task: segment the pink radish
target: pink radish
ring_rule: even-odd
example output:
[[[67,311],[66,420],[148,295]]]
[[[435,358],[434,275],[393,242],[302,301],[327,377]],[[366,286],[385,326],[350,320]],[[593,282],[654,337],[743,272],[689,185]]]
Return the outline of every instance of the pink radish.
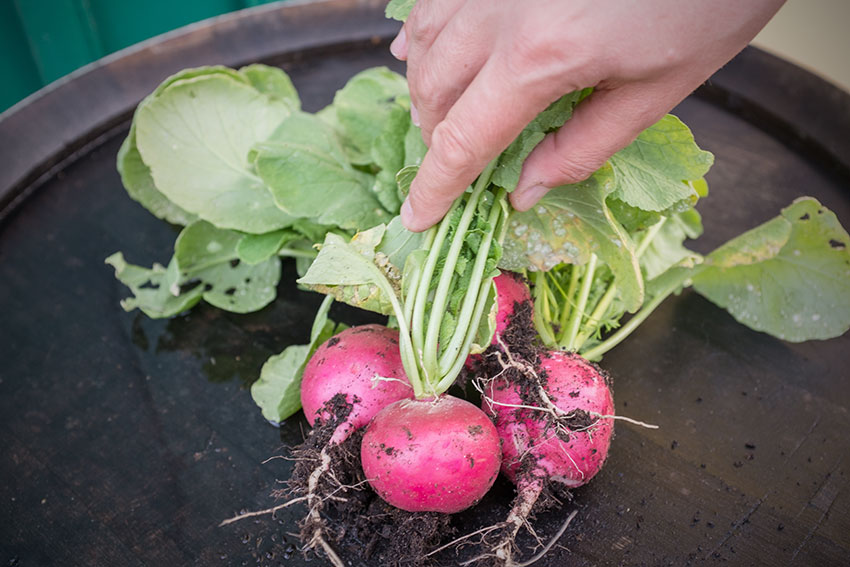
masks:
[[[528,516],[546,484],[553,482],[575,487],[585,484],[601,469],[607,455],[613,431],[613,401],[607,378],[599,368],[576,354],[563,351],[546,351],[540,355],[540,362],[536,367],[512,360],[508,363],[521,372],[511,374],[523,379],[511,382],[504,378],[496,378],[486,386],[482,402],[485,411],[492,415],[503,444],[504,459],[501,470],[517,485],[517,496],[507,522],[510,527],[504,540],[494,551],[495,556],[507,565],[511,564],[511,551],[516,533]]]
[[[489,489],[497,477],[501,462],[500,442],[495,426],[481,410],[469,402],[444,394],[436,399],[414,400],[402,400],[389,405],[378,413],[366,429],[361,446],[361,462],[366,476],[374,490],[390,505],[412,512],[429,511],[447,513],[459,512],[477,503]]]
[[[351,409],[346,418],[338,424],[330,441],[331,445],[341,443],[351,432],[366,425],[376,413],[389,403],[412,396],[413,392],[403,370],[399,350],[398,331],[380,325],[370,324],[347,329],[329,339],[318,348],[308,362],[303,373],[301,388],[301,400],[304,413],[311,425],[331,422],[339,417],[332,414],[332,402],[340,394],[343,398],[342,403]]]
[[[533,310],[533,303],[529,288],[523,276],[514,272],[503,271],[493,279],[496,286],[496,302],[497,308],[495,332],[491,344],[501,348],[500,343],[505,343],[505,336],[511,323],[517,324],[513,320],[522,306],[527,305],[529,310]],[[472,375],[480,374],[481,354],[470,354],[465,363],[466,371]],[[533,323],[529,315],[528,322],[521,322],[520,333],[525,327],[529,334],[534,333]]]
[[[485,410],[495,415],[495,423],[503,442],[504,459],[502,470],[512,481],[516,480],[522,459],[529,454],[535,456],[537,469],[548,478],[572,487],[586,484],[601,468],[607,455],[613,428],[613,400],[606,379],[599,369],[576,354],[560,351],[549,351],[542,354],[537,373],[545,376],[544,391],[555,408],[550,411],[515,409],[521,405],[528,405],[521,397],[518,386],[500,378],[491,382],[484,400]],[[552,419],[556,415],[559,423]]]
[[[532,301],[528,286],[521,275],[513,272],[503,271],[497,276],[493,280],[496,286],[497,298],[496,334],[499,335],[503,334],[514,316],[517,304],[531,303]]]

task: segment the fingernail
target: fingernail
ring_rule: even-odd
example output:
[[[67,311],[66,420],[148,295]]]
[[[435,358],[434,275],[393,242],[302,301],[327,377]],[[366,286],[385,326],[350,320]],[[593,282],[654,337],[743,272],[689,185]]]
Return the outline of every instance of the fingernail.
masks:
[[[420,126],[420,124],[418,112],[416,108],[411,101],[410,109],[411,119],[414,125],[418,127]]]
[[[407,55],[407,43],[405,30],[403,26],[395,38],[391,43],[389,50],[394,57],[400,60],[405,60]]]
[[[539,185],[534,185],[520,192],[518,191],[512,195],[511,201],[515,209],[522,211],[528,210],[542,198],[550,189],[543,185],[537,184]]]
[[[400,210],[400,214],[402,223],[408,230],[415,231],[414,217],[412,208],[410,204],[409,200],[406,199],[403,203]]]

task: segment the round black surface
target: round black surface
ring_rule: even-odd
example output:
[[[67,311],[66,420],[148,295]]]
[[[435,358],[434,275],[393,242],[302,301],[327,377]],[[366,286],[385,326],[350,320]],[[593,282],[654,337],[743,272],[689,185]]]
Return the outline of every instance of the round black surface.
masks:
[[[403,70],[388,54],[387,43],[397,26],[381,19],[382,2],[326,3],[264,10],[225,18],[122,55],[86,72],[0,119],[3,179],[0,239],[0,565],[300,565],[306,562],[296,549],[296,509],[219,528],[217,523],[242,510],[273,505],[269,493],[292,467],[285,458],[263,462],[302,440],[306,427],[300,415],[276,429],[264,422],[246,390],[266,358],[292,343],[305,343],[319,296],[295,290],[293,266],[287,264],[277,301],[257,314],[236,315],[201,306],[182,317],[160,322],[120,310],[118,302],[127,292],[102,260],[117,249],[139,265],[168,260],[177,230],[151,216],[125,194],[113,163],[134,105],[170,71],[203,63],[241,64],[257,60],[280,65],[290,73],[307,110],[318,110],[354,72],[377,64]],[[543,539],[552,534],[571,509],[579,513],[557,546],[539,565],[679,565],[702,562],[741,565],[841,565],[850,557],[850,436],[850,337],[793,345],[747,329],[695,293],[685,293],[664,303],[636,334],[605,357],[604,365],[614,377],[617,412],[661,426],[654,431],[619,422],[606,469],[559,512],[540,515],[535,526]],[[775,215],[797,195],[814,195],[850,225],[848,129],[850,97],[793,66],[749,49],[674,111],[693,129],[699,145],[715,153],[716,163],[709,176],[711,195],[700,204],[707,235],[694,246],[702,252]],[[499,521],[507,512],[512,489],[501,480],[483,504],[464,518],[468,527]],[[336,309],[334,315],[351,323],[365,318],[351,309]],[[352,565],[371,564],[352,551],[345,556]],[[82,109],[75,120],[62,121],[69,107]]]

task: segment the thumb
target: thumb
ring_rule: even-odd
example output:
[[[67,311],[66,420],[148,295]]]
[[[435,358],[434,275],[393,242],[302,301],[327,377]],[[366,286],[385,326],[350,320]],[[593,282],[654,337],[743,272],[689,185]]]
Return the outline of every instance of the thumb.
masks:
[[[612,155],[632,142],[638,134],[661,118],[679,101],[666,92],[667,97],[661,98],[657,90],[646,84],[630,84],[613,90],[597,90],[577,106],[571,118],[557,131],[547,135],[529,155],[523,166],[517,186],[510,196],[513,207],[520,211],[528,210],[552,188],[581,181],[587,178],[603,165]]]

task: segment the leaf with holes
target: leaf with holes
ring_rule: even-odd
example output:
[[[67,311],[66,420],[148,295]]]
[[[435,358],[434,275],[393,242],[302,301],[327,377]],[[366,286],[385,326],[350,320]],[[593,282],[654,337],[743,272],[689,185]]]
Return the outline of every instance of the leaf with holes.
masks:
[[[693,285],[697,291],[728,311],[740,322],[750,327],[792,342],[836,337],[850,329],[850,238],[833,213],[811,197],[797,200],[782,211],[781,215],[735,238],[711,253],[693,277]]]

